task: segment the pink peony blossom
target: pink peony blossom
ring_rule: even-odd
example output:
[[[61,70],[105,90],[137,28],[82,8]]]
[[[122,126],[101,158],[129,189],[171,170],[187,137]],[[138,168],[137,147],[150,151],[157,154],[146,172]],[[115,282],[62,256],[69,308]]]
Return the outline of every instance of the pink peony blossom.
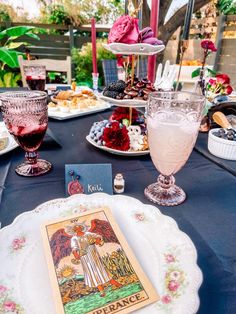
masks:
[[[0,297],[5,291],[6,293],[7,289],[5,286],[1,285],[0,286]]]
[[[8,300],[3,303],[3,307],[6,312],[14,312],[16,309],[16,303],[10,300]]]
[[[171,280],[168,285],[168,289],[173,292],[177,290],[178,289],[180,284],[176,281],[175,280]]]
[[[127,15],[122,15],[124,16],[119,17],[113,25],[109,33],[108,38],[108,43],[119,42],[119,43],[134,44],[138,42],[139,31],[138,24],[138,19],[131,17]]]
[[[169,304],[171,301],[171,296],[169,295],[164,295],[164,297],[163,295],[161,299],[162,303],[167,304]]]

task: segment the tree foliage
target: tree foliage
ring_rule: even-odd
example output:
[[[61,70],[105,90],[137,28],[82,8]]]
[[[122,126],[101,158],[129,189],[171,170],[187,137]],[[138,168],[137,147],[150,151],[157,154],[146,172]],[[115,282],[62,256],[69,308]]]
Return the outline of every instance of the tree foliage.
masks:
[[[218,0],[216,4],[216,6],[220,13],[222,13],[226,15],[236,14],[236,2],[232,0]]]
[[[94,0],[90,1],[84,0],[62,0],[57,2],[53,2],[53,5],[51,0],[38,0],[41,4],[41,14],[44,22],[48,22],[58,24],[72,24],[78,26],[78,25],[90,23],[91,18],[95,17],[97,21],[102,24],[108,24],[114,22],[115,19],[122,14],[124,14],[125,0]]]

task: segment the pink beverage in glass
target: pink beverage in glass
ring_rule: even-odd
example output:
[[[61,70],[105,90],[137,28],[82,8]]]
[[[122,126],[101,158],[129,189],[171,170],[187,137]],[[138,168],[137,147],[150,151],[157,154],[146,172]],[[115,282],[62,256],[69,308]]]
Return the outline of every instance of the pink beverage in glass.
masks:
[[[146,187],[144,193],[147,198],[153,202],[165,206],[172,206],[180,204],[185,200],[186,196],[185,192],[175,184],[174,174],[182,168],[188,159],[194,146],[197,137],[203,110],[205,102],[205,98],[196,94],[185,92],[163,92],[153,92],[149,96],[146,114],[147,114],[147,120],[148,140],[151,158],[155,166],[160,173],[156,182]]]
[[[38,90],[43,91],[45,90],[46,76],[46,67],[41,65],[38,65],[34,64],[36,65],[27,66],[23,66],[23,68],[25,75],[26,81],[28,85],[31,90]]]
[[[147,120],[148,140],[151,153],[151,157],[154,164],[160,173],[167,176],[173,175],[181,169],[188,159],[191,153],[196,140],[200,124],[200,122],[192,121],[191,114],[181,113],[182,112],[177,113],[167,109],[167,110],[158,112],[152,117],[148,117]]]
[[[47,173],[51,168],[51,164],[47,161],[42,159],[38,159],[38,153],[37,151],[43,140],[48,125],[47,104],[47,95],[45,92],[35,91],[20,91],[18,92],[8,92],[0,94],[1,108],[4,121],[9,131],[14,137],[19,144],[26,152],[25,156],[26,158],[25,162],[17,166],[15,170],[17,174],[24,176],[38,176]]]

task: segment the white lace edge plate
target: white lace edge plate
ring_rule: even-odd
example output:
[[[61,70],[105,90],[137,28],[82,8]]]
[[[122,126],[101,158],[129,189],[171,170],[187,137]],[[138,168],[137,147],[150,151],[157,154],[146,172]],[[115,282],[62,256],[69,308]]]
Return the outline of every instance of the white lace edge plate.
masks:
[[[111,209],[116,220],[143,269],[160,295],[159,301],[140,310],[136,313],[149,314],[161,313],[176,314],[191,314],[196,313],[199,307],[198,290],[202,282],[202,274],[197,264],[197,252],[191,240],[184,232],[180,231],[175,221],[171,218],[164,215],[154,205],[146,205],[132,197],[117,195],[113,196],[102,193],[87,195],[82,194],[72,196],[66,199],[55,199],[38,206],[35,210],[20,214],[11,225],[7,226],[0,230],[0,258],[1,262],[0,275],[0,313],[16,312],[20,314],[55,314],[49,279],[41,241],[40,227],[43,222],[53,219],[87,211],[89,209],[107,206]]]
[[[117,100],[119,99],[114,99],[110,97],[105,96],[101,94],[100,93],[99,98],[111,103],[114,105],[122,107],[140,107],[138,108],[145,107],[147,105],[147,101],[141,100],[129,99]]]
[[[165,46],[163,45],[154,45],[143,43],[132,44],[116,43],[112,43],[108,44],[103,44],[104,47],[108,50],[115,54],[132,55],[154,55],[158,53],[159,53],[165,49]]]

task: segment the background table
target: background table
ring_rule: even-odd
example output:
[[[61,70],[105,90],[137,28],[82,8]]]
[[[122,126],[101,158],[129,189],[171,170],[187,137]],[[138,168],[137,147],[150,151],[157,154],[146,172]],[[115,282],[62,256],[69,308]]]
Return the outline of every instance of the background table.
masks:
[[[177,182],[187,193],[187,200],[181,205],[171,208],[159,206],[160,210],[165,214],[174,218],[181,229],[190,236],[198,251],[198,264],[203,272],[204,280],[199,292],[201,301],[199,313],[210,314],[231,314],[236,313],[236,247],[235,243],[236,227],[236,179],[233,173],[223,168],[212,160],[205,157],[197,151],[193,151],[186,165],[176,176]],[[145,187],[156,180],[157,174],[149,156],[135,157],[126,157],[113,155],[95,148],[86,142],[85,138],[93,122],[106,118],[110,115],[110,111],[65,121],[50,120],[49,126],[61,143],[62,149],[53,144],[43,146],[40,150],[41,157],[53,163],[53,170],[45,176],[34,178],[25,178],[16,175],[14,170],[24,157],[23,151],[19,148],[12,152],[0,157],[0,220],[3,226],[10,224],[17,215],[25,211],[31,210],[41,203],[52,199],[65,197],[64,167],[66,163],[112,163],[113,176],[118,172],[123,172],[126,182],[125,194],[136,198],[145,203],[149,203],[143,193]]]

